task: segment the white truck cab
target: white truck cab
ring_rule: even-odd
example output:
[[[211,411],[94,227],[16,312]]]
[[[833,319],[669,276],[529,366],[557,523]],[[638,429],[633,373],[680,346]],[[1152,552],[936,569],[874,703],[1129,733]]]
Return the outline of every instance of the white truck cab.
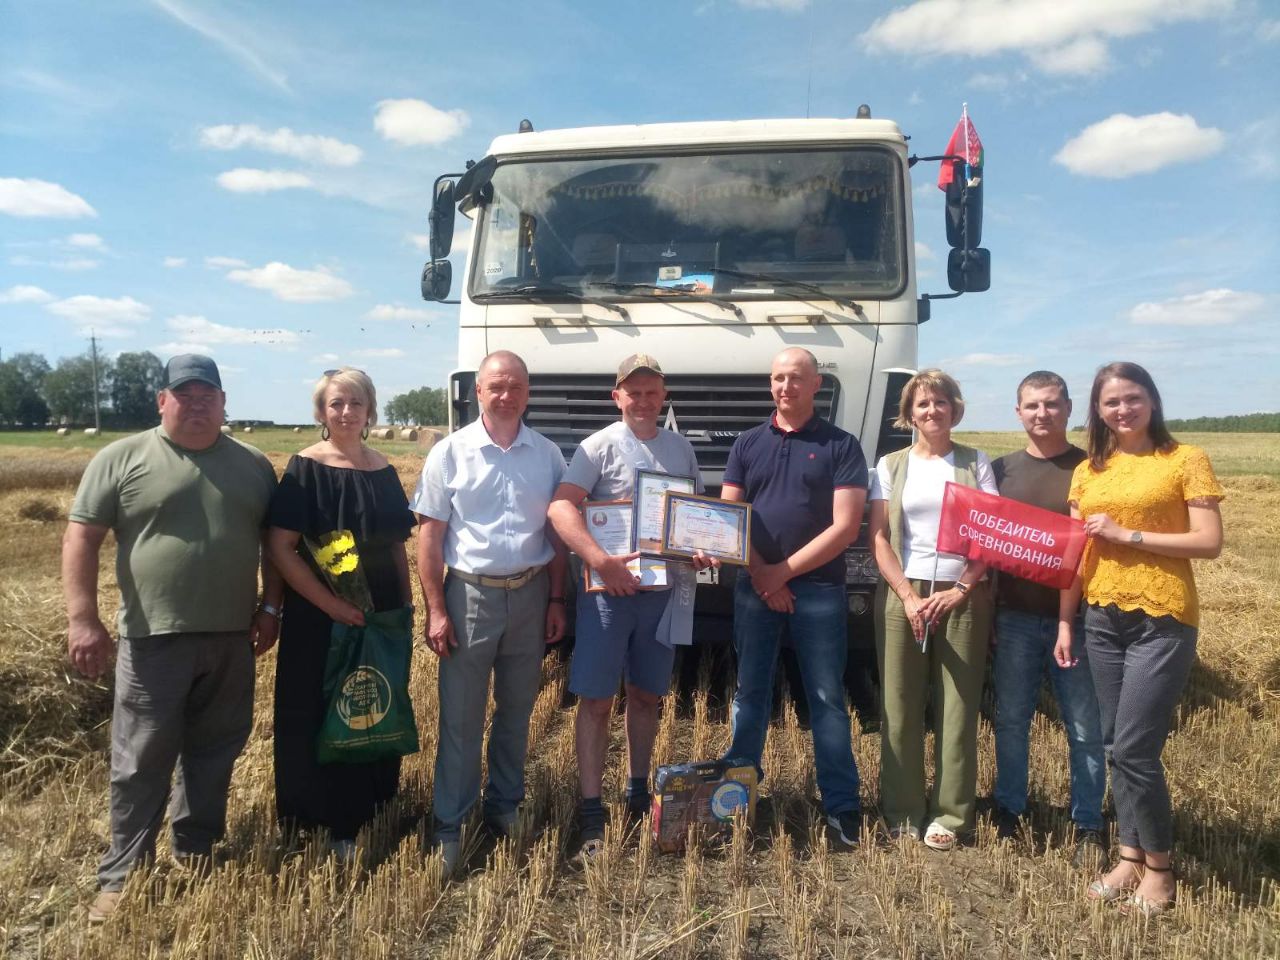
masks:
[[[532,374],[527,423],[553,440],[570,459],[580,440],[619,416],[609,396],[618,362],[635,351],[651,354],[662,364],[670,394],[664,424],[692,441],[709,490],[718,490],[730,446],[739,433],[768,419],[773,409],[768,380],[770,361],[782,349],[799,345],[814,353],[824,379],[817,412],[859,438],[868,463],[911,439],[891,426],[902,385],[917,365],[917,325],[928,317],[930,296],[918,297],[908,143],[895,122],[871,119],[864,106],[856,119],[775,119],[596,127],[535,132],[525,120],[520,132],[495,138],[483,160],[437,179],[431,217],[431,255],[421,280],[425,299],[459,303],[458,365],[449,384],[451,429],[475,419],[474,378],[480,359],[495,349],[510,349],[524,358]],[[954,293],[987,289],[990,254],[980,248],[981,188],[962,177],[948,195],[949,281]],[[877,576],[864,533],[846,555],[851,612],[864,615]],[[454,283],[449,256],[456,208],[475,222],[457,301],[446,300]],[[700,604],[724,610],[708,590]]]

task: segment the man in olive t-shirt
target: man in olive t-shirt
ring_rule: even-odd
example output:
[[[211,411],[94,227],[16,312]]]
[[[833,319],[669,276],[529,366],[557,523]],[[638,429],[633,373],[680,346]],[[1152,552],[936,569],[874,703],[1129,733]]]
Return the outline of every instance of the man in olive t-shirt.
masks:
[[[233,766],[251,731],[255,655],[267,651],[276,640],[282,586],[277,575],[263,563],[264,603],[257,605],[262,528],[277,479],[262,452],[221,434],[225,400],[216,366],[208,357],[185,355],[170,359],[158,400],[161,426],[109,444],[90,461],[78,490],[63,543],[62,571],[68,614],[68,652],[75,669],[94,679],[109,668],[115,647],[98,611],[99,549],[108,532],[115,533],[120,601],[112,735],[111,792],[111,844],[99,867],[100,894],[88,912],[91,922],[103,921],[115,910],[128,871],[153,856],[175,765],[179,770],[169,806],[175,856],[193,866],[207,866],[213,845],[224,834],[227,796]]]
[[[998,577],[994,674],[997,709],[995,727],[997,770],[995,793],[998,836],[1014,837],[1027,806],[1030,725],[1046,668],[1051,678],[1070,747],[1071,816],[1076,828],[1076,866],[1092,868],[1105,852],[1101,836],[1105,771],[1099,708],[1081,636],[1079,665],[1069,671],[1059,668],[1051,655],[1057,636],[1059,591],[1002,572]],[[993,464],[1000,495],[1063,514],[1068,513],[1067,499],[1073,470],[1087,455],[1066,438],[1071,405],[1065,380],[1046,370],[1030,373],[1019,385],[1015,410],[1027,435],[1027,447],[998,459]]]

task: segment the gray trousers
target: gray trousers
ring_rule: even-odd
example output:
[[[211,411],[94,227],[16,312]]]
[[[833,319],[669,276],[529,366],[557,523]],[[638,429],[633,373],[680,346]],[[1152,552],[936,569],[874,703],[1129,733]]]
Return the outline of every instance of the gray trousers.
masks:
[[[1168,616],[1153,617],[1143,611],[1124,611],[1115,606],[1087,606],[1084,618],[1087,650],[1101,715],[1104,748],[1110,765],[1119,843],[1155,853],[1169,852],[1173,844],[1172,809],[1161,758],[1174,712],[1195,659],[1197,629]]]
[[[153,858],[168,799],[173,851],[178,857],[207,856],[225,831],[227,799],[233,767],[251,732],[254,695],[254,656],[248,633],[189,633],[119,640],[112,731],[110,811],[111,841],[98,870],[102,890],[120,890],[130,869]],[[176,765],[178,774],[171,793],[170,786]]]
[[[445,577],[446,608],[458,645],[439,665],[439,741],[436,759],[433,804],[437,839],[457,839],[461,826],[480,795],[481,757],[490,679],[492,674],[495,709],[489,735],[487,784],[485,788],[484,814],[487,819],[504,819],[513,814],[524,797],[529,720],[540,686],[549,580],[545,570],[517,590],[475,586],[453,576]]]

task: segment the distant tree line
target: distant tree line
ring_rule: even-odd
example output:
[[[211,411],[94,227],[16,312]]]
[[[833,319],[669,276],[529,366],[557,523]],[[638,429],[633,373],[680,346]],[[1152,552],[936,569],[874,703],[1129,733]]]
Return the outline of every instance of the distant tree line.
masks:
[[[1210,417],[1201,417],[1186,419],[1172,419],[1167,421],[1167,425],[1171,431],[1203,432],[1218,432],[1267,433],[1280,432],[1280,412]]]
[[[422,426],[440,425],[447,422],[446,394],[444,388],[423,387],[395,396],[384,404],[384,419],[391,424],[410,424]]]
[[[32,353],[15,354],[0,364],[0,427],[41,427],[51,423],[73,425],[94,423],[94,393],[93,358],[88,354],[62,358],[52,367],[42,354]],[[113,359],[99,355],[97,360],[99,416],[104,427],[123,429],[148,427],[159,423],[155,397],[163,381],[163,364],[153,353],[145,351],[121,353]]]

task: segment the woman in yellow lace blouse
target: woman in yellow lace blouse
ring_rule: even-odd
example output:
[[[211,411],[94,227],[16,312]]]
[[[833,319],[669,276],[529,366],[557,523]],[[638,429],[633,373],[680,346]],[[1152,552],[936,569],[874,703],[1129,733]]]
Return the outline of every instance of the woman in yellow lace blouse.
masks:
[[[1069,497],[1074,517],[1082,518],[1089,538],[1076,584],[1062,595],[1056,659],[1064,668],[1074,665],[1071,628],[1083,592],[1086,645],[1100,707],[1112,778],[1119,844],[1119,863],[1089,886],[1089,897],[1106,901],[1126,900],[1128,907],[1153,916],[1172,906],[1176,887],[1171,865],[1172,813],[1161,757],[1175,708],[1195,658],[1199,608],[1190,559],[1217,557],[1223,541],[1219,501],[1224,494],[1202,449],[1174,441],[1165,426],[1159,393],[1148,372],[1137,364],[1121,362],[1101,367],[1093,383],[1087,429],[1089,458],[1076,468]]]

